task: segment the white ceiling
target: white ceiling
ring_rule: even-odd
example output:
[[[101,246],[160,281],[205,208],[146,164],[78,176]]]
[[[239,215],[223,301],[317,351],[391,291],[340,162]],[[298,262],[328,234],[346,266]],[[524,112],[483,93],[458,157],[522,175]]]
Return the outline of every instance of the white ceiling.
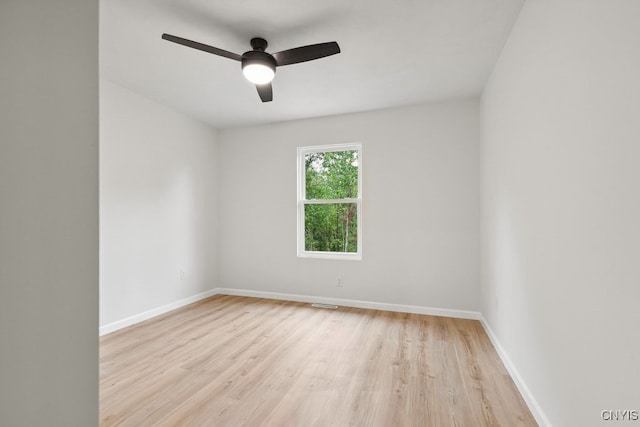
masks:
[[[184,112],[217,128],[224,128],[384,108],[450,99],[478,96],[525,0],[240,0],[100,0],[100,69],[102,77],[154,100]],[[249,40],[257,35],[269,41],[268,53],[310,44],[337,40],[342,50],[340,54],[314,61],[278,68],[273,84],[274,100],[268,104],[261,102],[254,87],[242,75],[239,62],[182,46],[160,39],[165,32],[241,54],[250,49]]]

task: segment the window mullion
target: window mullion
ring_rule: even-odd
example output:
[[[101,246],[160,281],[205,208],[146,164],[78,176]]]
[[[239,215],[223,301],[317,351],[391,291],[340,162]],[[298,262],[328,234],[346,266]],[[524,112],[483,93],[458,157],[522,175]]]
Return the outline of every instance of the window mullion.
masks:
[[[357,198],[347,198],[343,199],[318,199],[302,200],[302,203],[307,204],[338,204],[355,203],[359,203],[361,199]]]

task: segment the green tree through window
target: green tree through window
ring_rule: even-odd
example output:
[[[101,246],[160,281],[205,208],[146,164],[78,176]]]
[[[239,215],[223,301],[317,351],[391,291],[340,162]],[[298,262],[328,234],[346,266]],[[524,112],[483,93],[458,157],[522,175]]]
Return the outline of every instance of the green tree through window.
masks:
[[[299,255],[310,256],[321,254],[332,254],[338,257],[342,254],[360,257],[359,221],[360,201],[360,145],[351,144],[347,146],[312,147],[299,149],[299,171],[303,173],[298,182],[304,185],[299,191]]]

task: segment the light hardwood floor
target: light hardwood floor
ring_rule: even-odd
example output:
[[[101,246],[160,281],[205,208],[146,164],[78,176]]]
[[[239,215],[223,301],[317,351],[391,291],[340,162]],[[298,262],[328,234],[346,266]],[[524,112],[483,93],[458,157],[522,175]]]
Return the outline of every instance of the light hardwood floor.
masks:
[[[536,426],[535,421],[497,355],[482,327],[478,321],[340,307],[336,310],[312,308],[310,304],[219,295],[103,337],[100,346],[100,426],[392,426]]]

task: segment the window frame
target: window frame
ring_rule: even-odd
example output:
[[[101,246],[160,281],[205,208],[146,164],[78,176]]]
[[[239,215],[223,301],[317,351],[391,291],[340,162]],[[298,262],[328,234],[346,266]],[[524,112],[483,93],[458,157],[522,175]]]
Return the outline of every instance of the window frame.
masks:
[[[311,258],[341,260],[362,260],[362,143],[342,143],[336,144],[300,147],[297,148],[297,256],[303,258]],[[357,252],[339,252],[309,251],[305,250],[305,206],[313,204],[338,204],[341,203],[356,203],[357,227]],[[327,152],[336,152],[338,151],[357,151],[358,159],[358,194],[356,198],[333,199],[306,199],[306,179],[305,156],[310,153]]]

